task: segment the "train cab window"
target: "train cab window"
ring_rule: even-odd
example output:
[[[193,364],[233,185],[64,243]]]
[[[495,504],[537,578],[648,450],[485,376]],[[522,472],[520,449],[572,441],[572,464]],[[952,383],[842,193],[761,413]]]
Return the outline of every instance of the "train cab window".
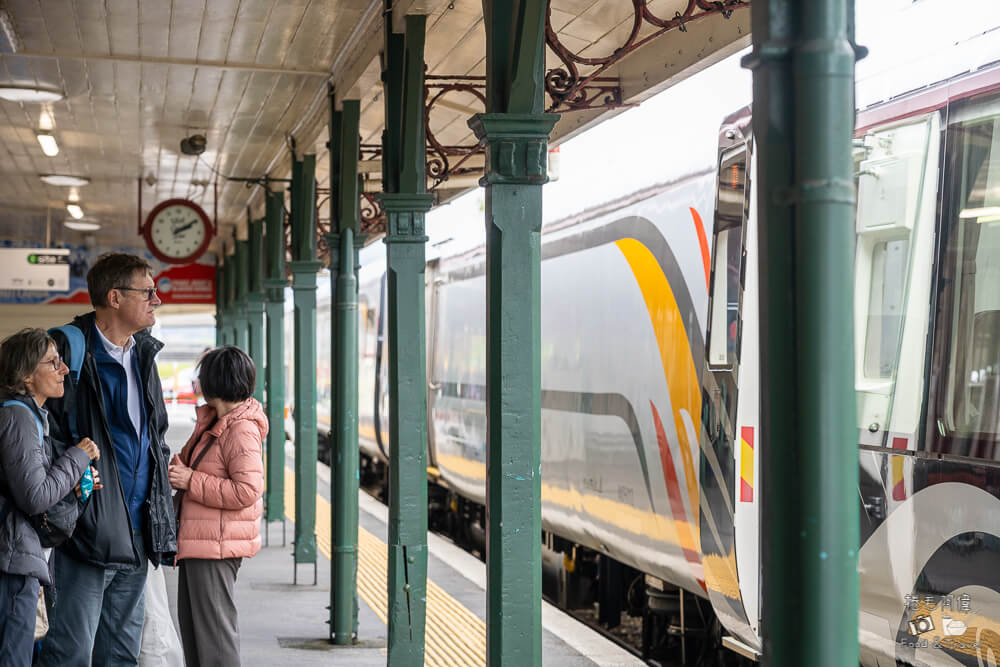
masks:
[[[932,451],[995,460],[1000,459],[1000,96],[963,105],[953,111],[949,134],[948,174],[943,212],[944,244],[938,290],[939,305],[932,363],[937,384],[928,403],[935,416],[929,422],[928,444]]]
[[[744,231],[746,215],[747,153],[742,147],[737,152],[724,155],[720,164],[713,250],[713,259],[708,353],[709,367],[716,369],[736,367],[739,357],[740,307],[744,258]]]

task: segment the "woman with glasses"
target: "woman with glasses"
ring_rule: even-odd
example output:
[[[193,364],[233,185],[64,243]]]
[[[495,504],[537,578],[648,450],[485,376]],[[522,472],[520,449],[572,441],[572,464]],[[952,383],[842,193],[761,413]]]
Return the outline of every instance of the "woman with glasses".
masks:
[[[48,549],[43,550],[38,535],[29,518],[47,511],[66,496],[76,485],[77,495],[81,496],[79,481],[92,461],[101,458],[96,444],[87,437],[55,458],[48,438],[48,413],[43,407],[47,399],[64,396],[64,380],[69,370],[57,353],[54,340],[42,329],[25,329],[4,340],[0,346],[0,665],[31,665],[39,584],[50,584]],[[101,488],[94,468],[94,489]]]

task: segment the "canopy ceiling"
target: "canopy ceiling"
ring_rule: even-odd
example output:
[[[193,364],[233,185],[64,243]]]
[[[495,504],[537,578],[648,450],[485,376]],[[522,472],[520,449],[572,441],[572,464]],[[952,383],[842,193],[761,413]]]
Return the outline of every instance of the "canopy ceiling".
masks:
[[[45,239],[46,220],[50,220],[52,242],[79,243],[84,237],[63,227],[66,201],[77,195],[87,215],[104,224],[88,241],[101,245],[142,246],[137,231],[141,190],[141,217],[164,199],[183,196],[199,203],[211,217],[216,209],[223,236],[232,237],[232,226],[244,222],[248,205],[255,216],[262,214],[262,191],[223,177],[288,177],[291,138],[298,152],[317,152],[319,186],[327,186],[328,86],[333,85],[338,99],[360,98],[362,144],[379,144],[383,119],[378,53],[382,43],[382,0],[0,0],[0,83],[55,87],[66,94],[63,100],[44,104],[0,101],[0,239]],[[749,43],[749,11],[744,5],[727,16],[715,11],[651,39],[600,74],[617,79],[624,103],[636,103]],[[405,13],[427,13],[426,60],[428,75],[485,76],[485,34],[480,0],[404,0],[393,10],[398,27]],[[568,51],[590,57],[610,55],[626,42],[637,23],[631,0],[551,0],[551,30]],[[455,146],[475,143],[465,120],[483,109],[473,93],[454,90],[441,97],[430,113],[429,127],[440,143]],[[620,110],[599,110],[565,112],[552,137],[555,143]],[[679,0],[648,0],[648,13],[668,20],[683,12],[705,13],[714,3]],[[38,180],[46,172],[87,176],[92,182],[74,192]],[[198,157],[180,153],[180,140],[195,133],[207,137],[207,149]],[[475,176],[448,180],[436,188],[444,199],[475,185]],[[47,130],[55,136],[61,152],[55,158],[43,155],[35,134]],[[377,155],[362,163],[369,175],[368,190],[379,190]],[[659,31],[654,22],[640,21],[633,42]],[[550,47],[547,52],[548,68],[564,66]],[[477,156],[465,165],[482,164]]]

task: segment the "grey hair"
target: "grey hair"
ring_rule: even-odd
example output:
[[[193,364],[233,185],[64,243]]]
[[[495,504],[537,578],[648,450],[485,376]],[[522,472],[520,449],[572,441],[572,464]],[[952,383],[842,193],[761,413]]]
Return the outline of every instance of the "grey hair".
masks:
[[[6,394],[25,394],[29,393],[24,381],[32,375],[51,345],[55,346],[55,341],[45,330],[38,328],[25,328],[0,342],[0,391]]]

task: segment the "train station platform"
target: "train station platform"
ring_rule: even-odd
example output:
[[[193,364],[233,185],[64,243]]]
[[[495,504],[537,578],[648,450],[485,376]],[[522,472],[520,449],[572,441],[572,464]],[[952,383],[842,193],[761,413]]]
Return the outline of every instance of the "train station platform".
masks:
[[[247,665],[385,665],[387,650],[387,507],[364,492],[360,492],[358,577],[359,609],[358,645],[337,648],[327,641],[330,594],[331,517],[329,469],[321,463],[318,469],[317,536],[319,559],[315,586],[312,565],[299,564],[296,580],[292,558],[294,473],[286,467],[284,546],[282,542],[283,525],[278,521],[267,526],[267,544],[256,557],[244,561],[237,578],[236,599],[240,617],[242,664]],[[445,539],[429,533],[428,594],[425,664],[446,666],[485,665],[486,565]],[[543,659],[546,665],[615,667],[644,664],[638,658],[550,604],[543,602]],[[192,427],[190,406],[171,407],[168,441],[173,451],[179,451]],[[166,577],[171,606],[175,608],[177,571],[168,567]]]

